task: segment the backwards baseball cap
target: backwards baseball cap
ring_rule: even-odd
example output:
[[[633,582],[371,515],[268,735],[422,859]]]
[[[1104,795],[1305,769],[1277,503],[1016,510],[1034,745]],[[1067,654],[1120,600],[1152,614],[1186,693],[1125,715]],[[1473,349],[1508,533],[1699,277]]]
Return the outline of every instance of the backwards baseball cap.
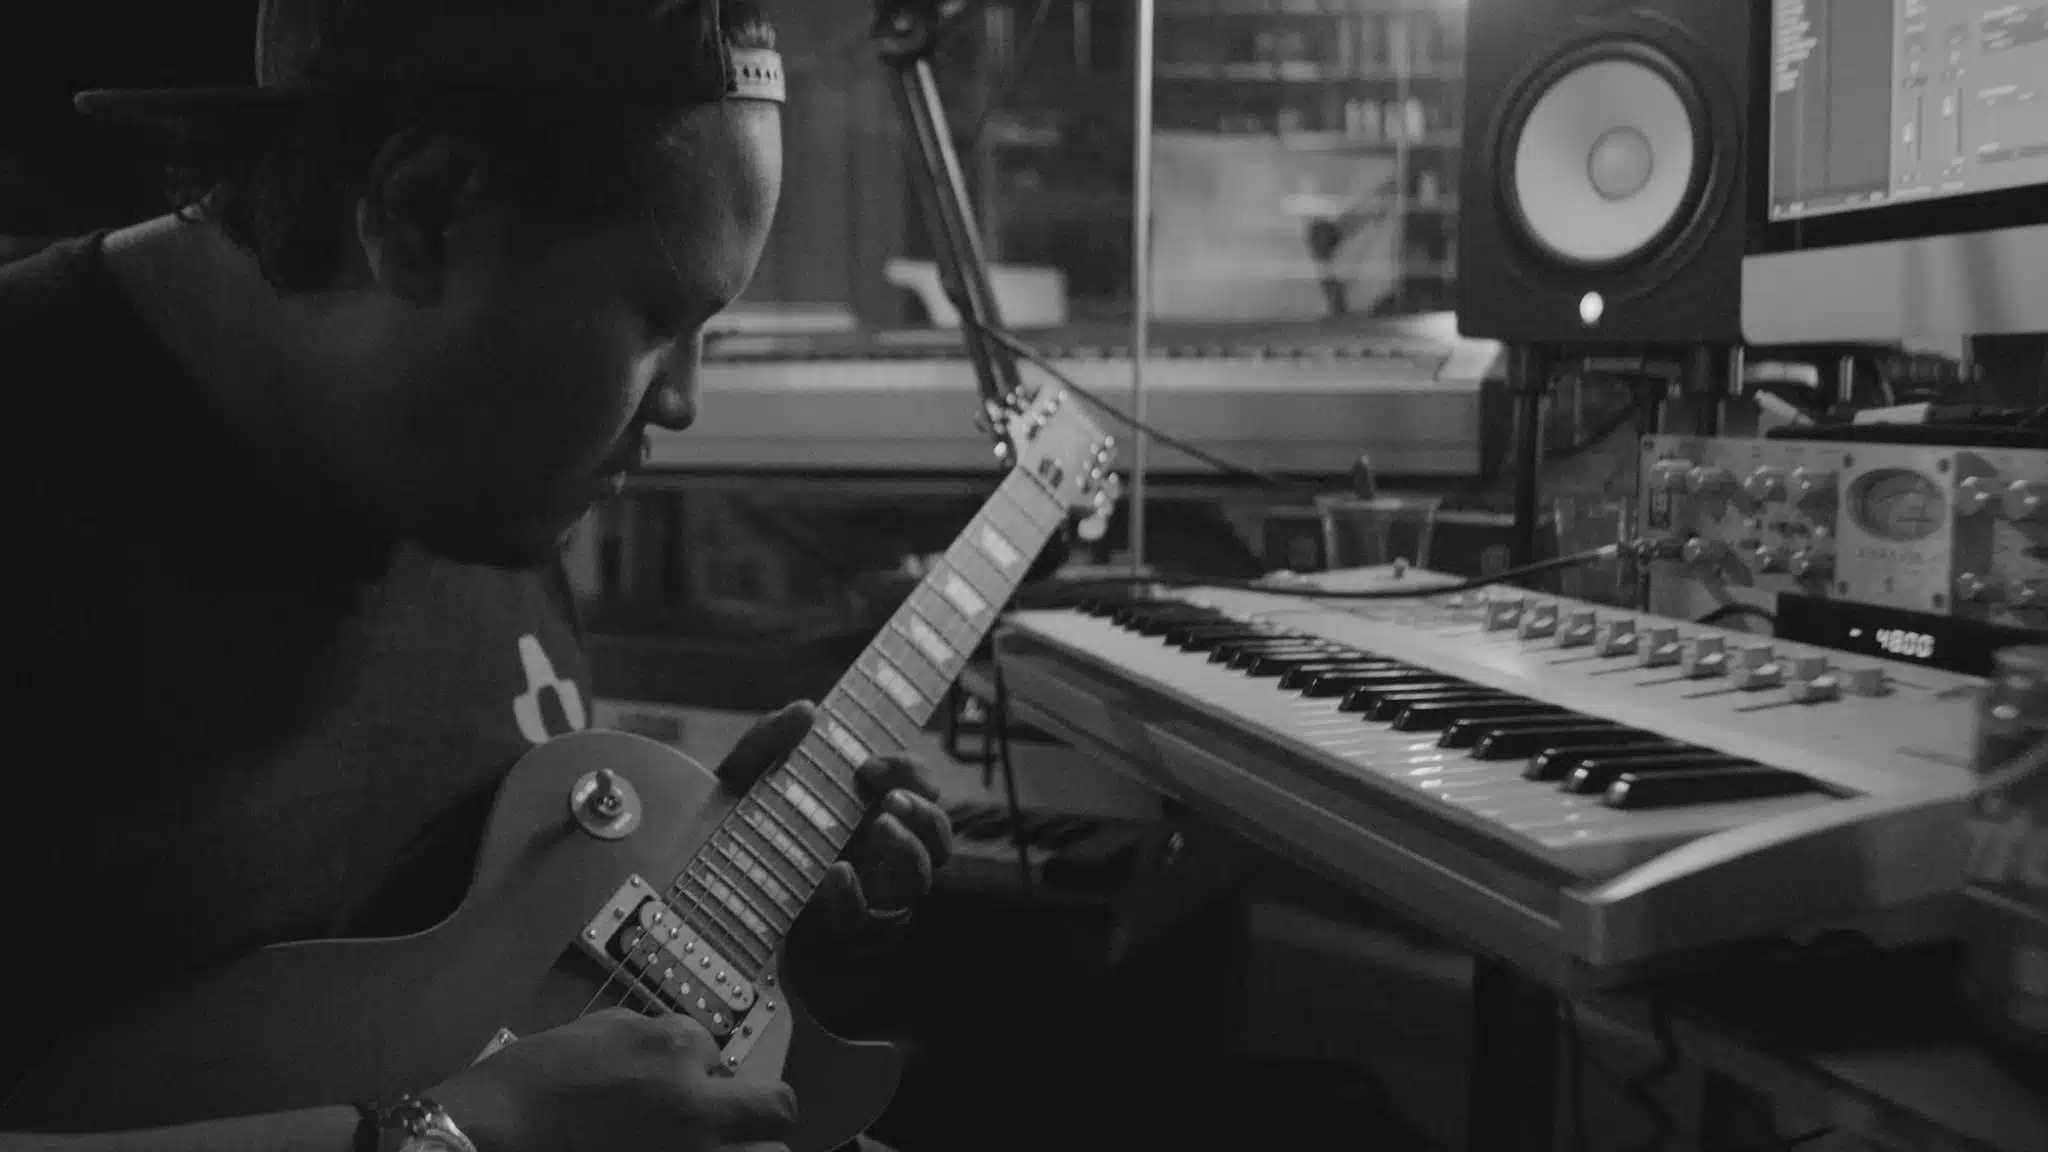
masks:
[[[719,0],[262,0],[257,21],[253,87],[87,91],[76,96],[77,109],[91,115],[139,121],[203,121],[325,98],[434,93],[495,93],[591,95],[687,107],[736,99],[783,103],[787,92],[780,56],[770,48],[735,48],[727,41]]]

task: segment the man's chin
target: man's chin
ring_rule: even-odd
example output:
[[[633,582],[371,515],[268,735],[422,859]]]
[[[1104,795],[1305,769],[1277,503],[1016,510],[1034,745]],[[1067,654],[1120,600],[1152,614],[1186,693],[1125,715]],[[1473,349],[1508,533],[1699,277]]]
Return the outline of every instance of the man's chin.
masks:
[[[459,528],[419,533],[415,541],[423,550],[451,562],[513,572],[527,572],[545,568],[558,561],[582,520],[578,518],[567,522],[532,523],[513,526],[487,524],[474,520]]]

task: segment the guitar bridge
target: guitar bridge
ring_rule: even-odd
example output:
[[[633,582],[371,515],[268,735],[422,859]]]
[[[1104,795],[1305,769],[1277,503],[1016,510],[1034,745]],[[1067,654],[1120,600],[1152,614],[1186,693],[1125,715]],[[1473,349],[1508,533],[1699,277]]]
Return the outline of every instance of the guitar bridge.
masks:
[[[759,996],[752,984],[639,876],[630,877],[579,936],[579,947],[618,976],[630,978],[637,990],[670,1009],[691,1015],[722,1042],[734,1032],[738,1019],[752,1008]]]

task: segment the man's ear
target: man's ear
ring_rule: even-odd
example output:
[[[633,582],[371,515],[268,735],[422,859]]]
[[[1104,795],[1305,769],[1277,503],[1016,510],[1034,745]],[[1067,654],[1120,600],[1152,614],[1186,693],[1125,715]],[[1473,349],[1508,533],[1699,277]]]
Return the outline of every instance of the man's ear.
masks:
[[[374,163],[357,211],[358,236],[371,280],[401,300],[422,306],[435,303],[445,289],[450,268],[450,233],[479,207],[484,163],[482,149],[474,143],[447,136],[406,131],[387,140]]]

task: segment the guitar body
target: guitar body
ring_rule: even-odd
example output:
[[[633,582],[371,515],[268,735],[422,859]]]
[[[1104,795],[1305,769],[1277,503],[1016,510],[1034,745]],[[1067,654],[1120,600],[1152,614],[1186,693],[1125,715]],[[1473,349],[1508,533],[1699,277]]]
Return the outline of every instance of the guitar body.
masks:
[[[338,1104],[429,1088],[460,1072],[483,1055],[502,1029],[522,1038],[569,1022],[589,1011],[625,1001],[624,981],[607,981],[607,967],[575,946],[579,935],[633,876],[659,890],[680,875],[736,801],[706,768],[665,745],[621,732],[590,731],[554,740],[521,759],[500,790],[465,901],[442,925],[411,937],[289,944],[263,949],[94,1029],[72,1035],[0,1105],[0,1131],[106,1131]],[[734,1071],[740,1079],[787,1080],[799,1095],[801,1123],[791,1146],[799,1152],[827,1152],[861,1133],[885,1108],[900,1075],[900,1057],[891,1045],[847,1042],[830,1035],[802,1008],[776,971],[755,980],[762,1003],[781,1001]],[[596,837],[572,817],[571,789],[598,769],[609,769],[632,787],[641,806],[637,827],[618,840]],[[106,912],[118,924],[118,895]]]

